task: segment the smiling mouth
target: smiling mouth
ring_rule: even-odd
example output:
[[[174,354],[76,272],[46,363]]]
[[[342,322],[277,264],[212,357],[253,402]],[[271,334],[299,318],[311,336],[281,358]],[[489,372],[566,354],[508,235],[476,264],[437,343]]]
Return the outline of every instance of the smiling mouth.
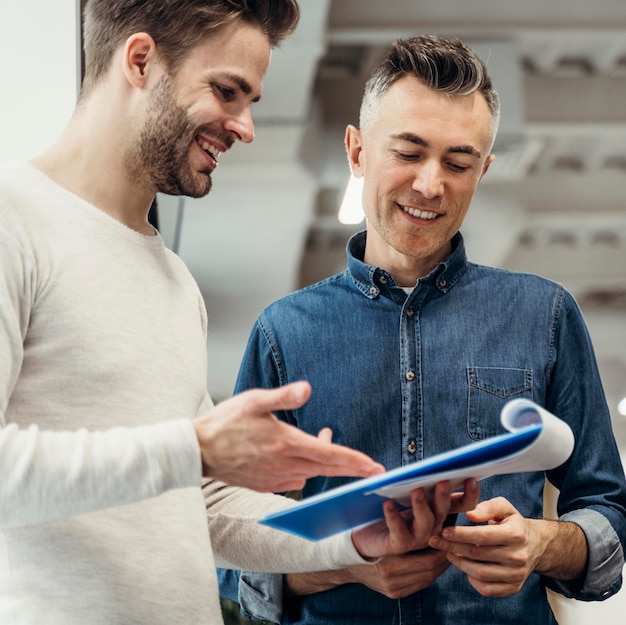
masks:
[[[420,219],[431,220],[439,217],[439,214],[431,211],[421,210],[419,209],[401,205],[402,210],[406,213],[412,216]]]
[[[198,144],[215,162],[217,164],[218,159],[222,152],[213,145],[207,141],[200,138],[198,138],[197,141]]]

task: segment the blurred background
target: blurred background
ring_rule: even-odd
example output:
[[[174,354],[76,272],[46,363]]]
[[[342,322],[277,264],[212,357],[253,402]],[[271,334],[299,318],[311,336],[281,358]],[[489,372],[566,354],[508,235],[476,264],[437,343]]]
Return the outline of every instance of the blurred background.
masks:
[[[157,219],[166,243],[186,261],[202,289],[209,315],[209,389],[217,402],[230,395],[250,329],[261,307],[292,290],[344,269],[346,240],[365,224],[342,224],[337,216],[350,174],[343,147],[344,126],[358,121],[358,108],[365,80],[393,39],[431,33],[464,38],[487,62],[502,100],[502,121],[495,147],[496,161],[481,184],[463,230],[470,260],[516,270],[534,272],[563,283],[579,301],[592,335],[622,456],[626,457],[626,418],[618,408],[626,393],[626,3],[622,0],[528,0],[518,3],[495,0],[384,0],[301,0],[302,20],[294,37],[274,53],[261,101],[255,105],[256,141],[250,146],[239,145],[221,158],[210,196],[200,200],[157,197]],[[29,158],[53,141],[72,114],[80,81],[80,1],[23,0],[19,3],[4,2],[0,11],[0,76],[3,94],[0,122],[0,159]],[[561,624],[574,625],[601,617],[607,625],[623,623],[626,592],[602,604],[557,603]]]
[[[435,3],[423,1],[303,0],[302,20],[295,37],[275,52],[261,102],[255,106],[256,138],[252,146],[239,146],[222,158],[211,195],[201,200],[159,198],[161,229],[194,272],[206,297],[210,320],[210,389],[217,398],[229,395],[247,336],[258,311],[277,296],[344,269],[346,239],[364,224],[341,225],[337,215],[349,176],[343,145],[345,125],[356,122],[364,82],[393,39],[418,33],[436,33],[463,37],[487,60],[502,100],[502,120],[495,148],[496,161],[481,184],[463,230],[471,260],[517,270],[538,273],[563,283],[578,299],[592,331],[618,436],[626,445],[626,417],[618,415],[618,403],[626,394],[626,6],[622,0],[550,2],[532,0],[524,3],[448,0]]]

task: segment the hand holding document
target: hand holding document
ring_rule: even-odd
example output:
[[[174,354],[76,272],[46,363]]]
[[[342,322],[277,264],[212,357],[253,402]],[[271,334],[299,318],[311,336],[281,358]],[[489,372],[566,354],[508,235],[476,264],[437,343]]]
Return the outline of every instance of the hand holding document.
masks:
[[[420,487],[429,488],[444,480],[450,480],[452,490],[459,488],[467,478],[481,479],[494,475],[554,469],[564,463],[571,455],[574,445],[574,436],[568,425],[530,400],[516,399],[507,403],[502,410],[500,420],[509,433],[476,442],[372,477],[359,480],[306,499],[293,507],[265,517],[260,523],[312,540],[318,540],[383,518],[382,502],[392,498],[402,505],[408,505],[411,490]]]

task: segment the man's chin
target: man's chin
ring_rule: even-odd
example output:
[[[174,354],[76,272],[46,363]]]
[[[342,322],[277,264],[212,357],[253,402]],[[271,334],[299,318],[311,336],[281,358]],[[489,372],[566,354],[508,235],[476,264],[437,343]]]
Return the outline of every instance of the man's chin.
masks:
[[[205,197],[212,190],[212,182],[211,171],[207,170],[208,171],[203,171],[194,177],[193,183],[188,186],[192,187],[191,192],[186,194],[190,197],[197,198]]]
[[[201,198],[207,196],[211,190],[212,186],[211,180],[209,179],[208,183],[202,188],[195,187],[195,188],[181,194],[181,195],[185,195],[192,198]]]
[[[212,187],[212,179],[209,172],[197,175],[194,179],[188,180],[181,180],[171,181],[169,184],[163,185],[157,190],[162,193],[174,196],[185,196],[193,198],[201,198],[207,196]]]

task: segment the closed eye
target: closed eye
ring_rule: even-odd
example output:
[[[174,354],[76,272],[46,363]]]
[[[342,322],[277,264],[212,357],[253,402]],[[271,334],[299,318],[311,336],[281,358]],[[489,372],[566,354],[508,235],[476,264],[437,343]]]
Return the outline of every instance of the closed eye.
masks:
[[[447,165],[451,171],[457,172],[461,173],[467,171],[470,167],[466,165],[462,165],[454,163],[448,163]]]
[[[213,89],[218,92],[221,97],[224,101],[229,102],[235,99],[236,93],[233,88],[227,87],[218,83],[213,83]]]
[[[421,158],[421,154],[411,153],[405,153],[397,151],[395,153],[397,157],[401,160],[410,162],[418,160]]]

